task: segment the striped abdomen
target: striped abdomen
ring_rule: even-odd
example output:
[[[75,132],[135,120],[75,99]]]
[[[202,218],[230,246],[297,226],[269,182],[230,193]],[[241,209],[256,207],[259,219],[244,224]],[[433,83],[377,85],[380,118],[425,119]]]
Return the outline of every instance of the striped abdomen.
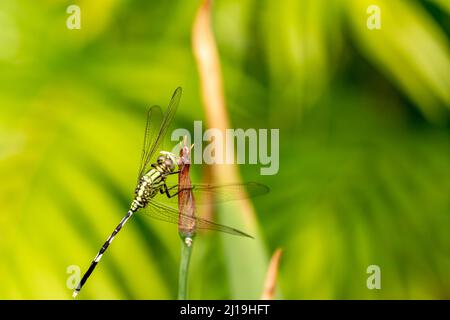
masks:
[[[150,199],[154,197],[159,191],[165,182],[165,178],[162,171],[160,167],[156,167],[152,169],[146,174],[142,176],[135,190],[135,197],[132,203],[131,210],[137,211],[137,209],[145,207]]]
[[[128,220],[138,209],[146,206],[149,200],[155,196],[161,189],[165,182],[165,175],[173,172],[173,168],[167,166],[164,161],[163,163],[152,166],[154,167],[149,172],[140,178],[138,185],[135,190],[135,196],[130,209],[126,215],[105,242],[95,257],[88,269],[83,276],[73,293],[73,297],[76,297],[102,257],[105,252],[116,236]]]

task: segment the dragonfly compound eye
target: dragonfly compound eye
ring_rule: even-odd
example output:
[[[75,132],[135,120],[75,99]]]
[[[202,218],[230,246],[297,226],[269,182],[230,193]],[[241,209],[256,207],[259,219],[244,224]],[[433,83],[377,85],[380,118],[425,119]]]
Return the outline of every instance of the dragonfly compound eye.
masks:
[[[166,158],[165,161],[166,168],[168,168],[171,172],[175,170],[175,165],[174,161],[170,158]]]
[[[165,163],[163,162],[167,159],[163,156],[159,156],[157,159],[157,163],[160,164]]]

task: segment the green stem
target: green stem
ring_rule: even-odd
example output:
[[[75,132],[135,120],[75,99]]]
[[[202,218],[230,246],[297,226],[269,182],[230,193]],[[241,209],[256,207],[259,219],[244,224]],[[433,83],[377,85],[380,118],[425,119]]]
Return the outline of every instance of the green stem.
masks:
[[[179,277],[178,296],[178,300],[187,300],[187,289],[188,277],[188,273],[190,258],[192,250],[192,241],[189,246],[187,241],[186,243],[186,238],[181,237],[182,242],[181,253],[181,258],[179,272]]]

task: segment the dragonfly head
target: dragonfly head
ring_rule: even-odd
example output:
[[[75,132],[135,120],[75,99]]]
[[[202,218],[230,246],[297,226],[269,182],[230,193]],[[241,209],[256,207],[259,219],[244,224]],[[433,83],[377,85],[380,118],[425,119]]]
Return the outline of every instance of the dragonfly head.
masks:
[[[172,172],[176,169],[175,168],[177,162],[176,157],[173,153],[164,151],[160,151],[161,155],[157,158],[157,164],[160,165],[164,164],[167,169],[171,172]]]

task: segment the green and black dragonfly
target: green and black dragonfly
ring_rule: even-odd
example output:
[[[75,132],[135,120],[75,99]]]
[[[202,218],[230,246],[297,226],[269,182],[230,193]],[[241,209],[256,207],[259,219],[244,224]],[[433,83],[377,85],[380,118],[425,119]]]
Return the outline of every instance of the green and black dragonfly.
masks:
[[[164,114],[159,106],[153,106],[148,110],[142,155],[134,197],[129,210],[105,242],[89,266],[73,293],[73,297],[76,297],[107,249],[118,233],[135,212],[141,212],[153,218],[177,224],[182,222],[189,226],[194,225],[196,229],[210,229],[235,235],[252,237],[242,231],[204,219],[183,213],[175,206],[158,202],[153,198],[158,194],[164,195],[168,198],[173,198],[183,191],[177,190],[177,185],[168,187],[166,183],[167,176],[179,173],[176,171],[177,161],[176,156],[169,152],[161,151],[155,162],[151,161],[156,152],[159,148],[178,107],[183,89],[179,87],[175,91]],[[268,187],[258,183],[251,182],[240,184],[233,184],[217,186],[204,184],[194,184],[186,191],[195,194],[212,194],[214,197],[203,197],[203,199],[216,199],[212,201],[224,201],[235,200],[264,194],[269,191]]]

